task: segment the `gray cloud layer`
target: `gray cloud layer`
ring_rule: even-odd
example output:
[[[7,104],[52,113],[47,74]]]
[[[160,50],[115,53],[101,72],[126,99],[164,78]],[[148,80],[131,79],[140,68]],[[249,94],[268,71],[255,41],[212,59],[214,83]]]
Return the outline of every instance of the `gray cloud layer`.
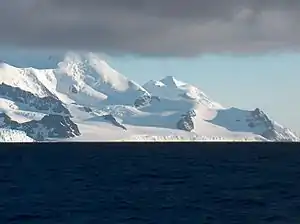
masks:
[[[149,55],[191,56],[196,54],[229,52],[236,53],[260,53],[277,50],[298,50],[300,43],[300,0],[182,0],[2,0],[0,4],[0,43],[9,44],[17,44],[27,46],[70,48],[74,49],[123,53],[135,53]]]

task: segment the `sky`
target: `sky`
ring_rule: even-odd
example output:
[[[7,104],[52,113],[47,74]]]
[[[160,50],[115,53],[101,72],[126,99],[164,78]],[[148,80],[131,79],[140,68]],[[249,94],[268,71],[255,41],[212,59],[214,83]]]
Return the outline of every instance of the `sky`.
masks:
[[[103,52],[108,55],[112,65],[127,76],[140,82],[165,76],[172,75],[198,86],[215,100],[223,104],[247,108],[261,107],[278,121],[300,132],[299,102],[296,98],[300,95],[298,70],[300,38],[300,0],[184,0],[63,0],[2,0],[0,4],[0,44],[4,46],[25,47],[30,49],[85,50],[96,52]]]

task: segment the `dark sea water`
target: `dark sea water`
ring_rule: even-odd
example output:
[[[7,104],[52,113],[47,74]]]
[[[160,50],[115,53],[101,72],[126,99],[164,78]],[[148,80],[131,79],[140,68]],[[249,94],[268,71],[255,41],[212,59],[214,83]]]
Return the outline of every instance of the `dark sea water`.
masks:
[[[43,150],[0,150],[0,223],[20,223],[24,224],[63,223],[75,224],[80,223],[150,223],[174,224],[179,223],[244,223],[300,223],[300,151],[294,150],[239,150],[212,150],[196,148],[190,149],[166,149],[154,150],[139,148],[119,150],[97,149],[89,150],[87,144],[85,149],[47,148]]]

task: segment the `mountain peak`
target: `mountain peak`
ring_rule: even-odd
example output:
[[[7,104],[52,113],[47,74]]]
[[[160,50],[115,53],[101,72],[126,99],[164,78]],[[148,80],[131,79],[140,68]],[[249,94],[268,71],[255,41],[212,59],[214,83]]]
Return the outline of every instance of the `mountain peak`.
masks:
[[[187,84],[183,82],[178,80],[173,76],[166,76],[166,77],[160,80],[160,82],[168,86],[178,87],[186,85]]]
[[[156,86],[161,87],[166,85],[160,81],[155,80],[151,80],[149,81],[145,84],[143,85],[146,86],[152,85]]]
[[[64,72],[72,76],[75,76],[81,79],[85,79],[94,80],[89,84],[93,86],[102,84],[106,84],[110,86],[119,91],[125,91],[128,87],[128,79],[124,76],[111,67],[108,63],[100,58],[97,54],[91,53],[80,53],[68,52],[65,56],[63,61],[58,64],[59,68]]]

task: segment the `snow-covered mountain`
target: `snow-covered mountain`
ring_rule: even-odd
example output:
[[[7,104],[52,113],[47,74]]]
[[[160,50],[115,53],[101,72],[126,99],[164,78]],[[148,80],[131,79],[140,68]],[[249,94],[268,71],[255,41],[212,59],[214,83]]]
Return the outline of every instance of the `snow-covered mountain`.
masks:
[[[10,65],[9,61],[0,63],[0,141],[108,141],[113,140],[148,141],[167,140],[216,141],[298,141],[299,139],[292,131],[271,120],[264,112],[257,108],[250,111],[243,110],[236,108],[226,108],[211,99],[197,87],[178,80],[174,77],[168,76],[160,80],[151,80],[142,86],[124,76],[112,68],[96,54],[91,53],[83,54],[67,53],[64,58],[57,60],[56,66],[52,68],[21,68]]]

